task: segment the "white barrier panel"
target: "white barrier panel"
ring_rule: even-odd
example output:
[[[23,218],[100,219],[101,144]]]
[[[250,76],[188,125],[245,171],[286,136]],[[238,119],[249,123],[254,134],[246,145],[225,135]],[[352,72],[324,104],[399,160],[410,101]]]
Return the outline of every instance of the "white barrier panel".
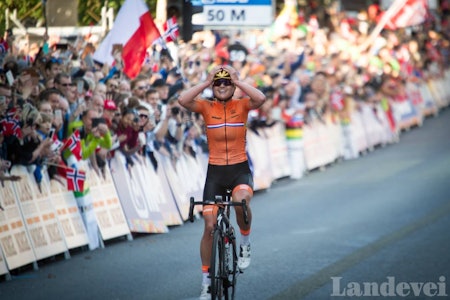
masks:
[[[101,236],[104,241],[113,238],[130,234],[130,231],[123,212],[108,166],[106,164],[104,172],[104,176],[100,175],[100,177],[91,167],[86,174],[90,184],[90,190],[93,200],[93,206]]]
[[[265,136],[269,151],[271,168],[273,177],[272,180],[290,176],[291,172],[290,164],[297,163],[292,161],[289,161],[287,144],[286,139],[285,128],[283,124],[278,122],[270,127],[266,127],[259,130],[259,132]]]
[[[3,252],[0,246],[0,275],[3,275],[8,273],[8,269],[6,265],[6,262],[4,258]]]
[[[129,229],[133,232],[160,233],[168,231],[161,214],[160,211],[150,210],[146,200],[145,195],[142,195],[137,176],[131,176],[126,166],[125,157],[120,152],[116,152],[114,157],[110,162],[111,172],[122,207],[128,223]]]
[[[386,117],[380,106],[375,104],[360,104],[360,111],[363,121],[363,125],[367,141],[367,147],[372,148],[379,145],[384,145],[388,143],[391,135],[389,125],[387,121]]]
[[[418,125],[422,123],[421,118],[417,110],[413,105],[409,99],[406,99],[402,101],[393,101],[392,106],[396,119],[397,125],[400,130],[408,129],[415,125]]]
[[[436,115],[438,112],[438,106],[435,101],[433,96],[427,84],[423,83],[419,85],[419,91],[424,102],[423,108],[423,112],[422,112],[424,116]]]
[[[64,240],[61,228],[57,218],[57,214],[50,200],[50,190],[47,181],[43,179],[39,187],[36,183],[34,177],[27,170],[24,166],[15,166],[10,173],[21,176],[21,180],[14,183],[20,209],[28,232],[30,236],[31,244],[37,260],[41,259],[64,252],[68,250]]]
[[[438,98],[439,98],[442,106],[441,107],[443,108],[448,106],[450,102],[449,94],[448,91],[449,87],[448,86],[448,82],[445,77],[440,77],[438,78],[434,78],[432,81],[434,88]]]
[[[135,165],[131,168],[134,171],[132,176],[136,177],[145,198],[148,206],[154,214],[153,221],[165,226],[167,231],[169,230],[167,226],[182,224],[182,221],[177,208],[173,200],[163,190],[160,179],[155,172],[152,164],[148,158],[145,158],[139,155],[139,159],[135,161]],[[160,215],[156,220],[156,212]]]
[[[85,228],[74,196],[72,192],[67,190],[66,186],[55,180],[50,180],[51,201],[54,208],[57,213],[57,217],[63,231],[63,235],[68,249],[72,249],[78,247],[83,246],[88,244],[88,236]]]
[[[0,245],[2,249],[8,269],[12,270],[36,261],[36,258],[31,246],[31,242],[27,233],[24,220],[20,211],[17,195],[14,190],[14,183],[10,181],[4,181],[0,190],[2,210],[0,210]]]
[[[266,140],[249,129],[247,132],[247,143],[249,160],[250,164],[253,174],[254,186],[254,190],[262,190],[267,189],[271,186],[273,177],[271,168],[270,159],[270,152]]]
[[[306,167],[309,170],[324,166],[336,160],[341,154],[340,144],[341,144],[339,127],[333,124],[325,124],[319,120],[315,120],[311,123],[303,127],[304,152]]]
[[[352,142],[355,143],[354,148],[360,153],[366,151],[369,147],[364,129],[364,120],[363,116],[359,110],[355,110],[351,115],[351,122],[350,122],[352,137]]]
[[[79,195],[75,197],[78,206],[88,237],[88,246],[91,251],[99,247],[100,247],[100,241],[98,225],[93,206],[93,199],[91,193],[87,192],[82,195]]]
[[[303,150],[303,128],[287,128],[285,132],[286,137],[286,141],[288,152],[288,160],[290,163],[290,170],[291,178],[298,179],[302,178],[306,170],[306,168]]]
[[[337,160],[338,158],[343,157],[343,141],[342,130],[341,126],[338,122],[334,122],[329,120],[326,125],[327,130],[327,142],[324,146],[328,148],[329,152],[328,153],[328,163],[331,163]]]
[[[181,181],[187,194],[187,198],[193,197],[196,199],[201,199],[203,194],[204,183],[206,178],[206,171],[200,161],[195,158],[191,155],[184,152],[182,152],[177,165],[177,173],[182,180]]]
[[[170,193],[166,195],[172,195],[173,199],[176,204],[178,208],[179,213],[184,221],[188,219],[189,213],[190,201],[187,193],[184,189],[182,182],[182,178],[178,176],[176,168],[177,163],[172,161],[171,158],[160,154],[160,153],[156,151],[155,156],[158,162],[159,167],[158,168],[164,176],[161,178],[163,181],[164,177],[170,188]]]
[[[439,109],[445,108],[448,104],[445,98],[445,94],[444,94],[443,90],[440,89],[440,86],[437,79],[432,79],[427,82],[428,87],[430,91],[433,96],[434,100],[437,105]]]

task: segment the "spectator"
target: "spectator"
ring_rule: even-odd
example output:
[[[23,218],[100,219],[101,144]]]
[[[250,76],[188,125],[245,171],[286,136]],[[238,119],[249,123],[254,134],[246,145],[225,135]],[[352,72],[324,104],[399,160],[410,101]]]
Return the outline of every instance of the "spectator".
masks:
[[[137,106],[137,112],[139,116],[139,122],[140,132],[142,132],[144,136],[141,142],[142,148],[142,154],[147,157],[148,157],[151,162],[153,166],[155,171],[156,171],[158,167],[158,163],[154,153],[156,151],[155,146],[155,138],[156,140],[155,131],[155,121],[153,116],[146,106]]]
[[[124,155],[127,161],[127,165],[130,167],[134,165],[132,157],[143,145],[141,145],[139,139],[138,139],[140,127],[139,121],[140,121],[137,111],[133,109],[127,109],[122,114],[121,120],[117,129],[116,132],[120,144],[119,149]]]
[[[132,96],[136,97],[141,100],[144,100],[146,91],[148,90],[150,86],[149,85],[148,78],[146,77],[138,77],[132,81],[131,82],[131,88]]]
[[[105,149],[111,149],[112,145],[111,133],[106,124],[99,114],[97,109],[88,108],[82,115],[80,121],[75,121],[69,124],[69,134],[72,134],[77,128],[80,132],[83,159],[87,159],[91,157],[95,152],[98,146]],[[64,156],[66,158],[71,154],[67,152]]]
[[[169,86],[164,79],[158,79],[153,82],[152,87],[153,88],[157,90],[159,94],[159,97],[163,104],[167,104],[169,92]]]

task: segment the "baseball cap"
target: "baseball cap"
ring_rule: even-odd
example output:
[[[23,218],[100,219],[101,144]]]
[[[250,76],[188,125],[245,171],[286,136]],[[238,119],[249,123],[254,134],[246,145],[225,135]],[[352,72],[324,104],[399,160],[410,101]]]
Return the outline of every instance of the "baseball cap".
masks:
[[[117,110],[117,107],[114,101],[109,99],[106,99],[104,102],[104,109],[107,110]]]

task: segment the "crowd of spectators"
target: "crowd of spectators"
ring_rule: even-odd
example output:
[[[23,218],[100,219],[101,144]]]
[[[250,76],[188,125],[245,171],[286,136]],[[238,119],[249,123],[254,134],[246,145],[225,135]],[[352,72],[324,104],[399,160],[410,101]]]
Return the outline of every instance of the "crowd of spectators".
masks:
[[[376,22],[367,12],[362,12],[355,18],[349,18],[344,14],[331,14],[331,27],[320,26],[312,17],[303,24],[287,25],[279,31],[252,31],[250,35],[239,31],[206,31],[195,34],[191,43],[177,43],[175,54],[159,45],[151,47],[138,77],[130,79],[121,71],[123,62],[117,56],[114,66],[103,65],[93,60],[92,56],[98,44],[91,37],[82,36],[67,40],[56,37],[45,38],[38,42],[32,42],[28,36],[13,36],[7,31],[1,42],[0,99],[0,135],[1,149],[0,180],[21,180],[16,176],[9,176],[8,171],[13,165],[38,166],[47,165],[50,178],[58,179],[57,165],[63,162],[70,164],[67,153],[61,153],[60,145],[77,129],[80,133],[83,159],[88,161],[98,173],[118,150],[125,156],[129,168],[142,155],[148,156],[157,170],[158,162],[154,155],[155,151],[170,157],[175,164],[182,150],[191,155],[207,150],[202,118],[183,109],[177,102],[179,92],[205,79],[208,70],[218,64],[230,64],[240,72],[240,77],[264,91],[268,101],[260,110],[252,112],[249,125],[251,129],[282,122],[288,126],[301,126],[317,120],[324,122],[351,122],[350,113],[361,101],[371,103],[386,101],[385,106],[400,96],[407,81],[421,82],[442,74],[449,65],[449,18],[427,20],[424,24],[406,30],[384,31],[366,47],[363,46]],[[200,96],[208,98],[213,94],[207,90]],[[391,118],[392,128],[395,134],[395,119]],[[244,96],[238,89],[234,97]]]

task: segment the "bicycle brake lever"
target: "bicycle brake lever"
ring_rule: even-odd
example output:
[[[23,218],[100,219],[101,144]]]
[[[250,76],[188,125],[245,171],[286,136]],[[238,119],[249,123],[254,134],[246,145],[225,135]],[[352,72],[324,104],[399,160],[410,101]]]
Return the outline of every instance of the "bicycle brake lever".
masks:
[[[189,216],[189,220],[192,224],[194,221],[193,211],[194,209],[194,197],[190,197],[190,201]]]

